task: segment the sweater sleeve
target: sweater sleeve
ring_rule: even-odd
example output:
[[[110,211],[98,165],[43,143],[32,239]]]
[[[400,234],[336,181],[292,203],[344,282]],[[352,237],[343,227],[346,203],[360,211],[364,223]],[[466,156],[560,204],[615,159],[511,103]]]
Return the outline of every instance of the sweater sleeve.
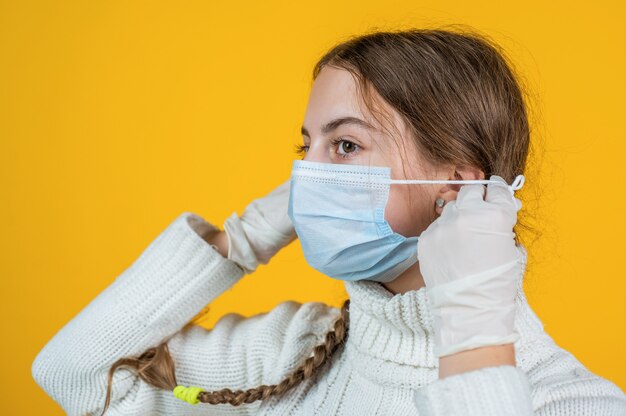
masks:
[[[438,379],[422,387],[416,391],[415,400],[420,415],[429,416],[462,416],[494,416],[498,415],[525,416],[533,415],[530,384],[526,375],[520,368],[510,365],[502,365],[482,368]]]
[[[626,397],[619,387],[610,381],[592,373],[576,360],[576,366],[566,365],[562,356],[553,361],[556,371],[546,376],[549,365],[541,365],[530,377],[519,367],[508,365],[488,367],[438,379],[416,391],[415,400],[420,415],[431,416],[447,415],[486,416],[506,415],[517,416],[583,416],[587,415],[610,416],[626,415]]]
[[[239,389],[274,383],[296,366],[311,345],[320,341],[336,311],[322,303],[300,304],[292,301],[284,302],[268,313],[245,318],[237,314],[226,314],[210,331],[196,325],[187,325],[205,306],[237,282],[245,274],[238,265],[220,254],[194,231],[188,220],[203,221],[197,214],[186,212],[177,218],[142,252],[140,256],[47,343],[34,360],[31,370],[35,381],[70,415],[100,414],[104,405],[109,367],[119,358],[139,355],[166,340],[175,363],[178,384],[200,386],[208,390],[225,388]],[[119,368],[113,375],[111,401],[107,415],[184,414],[198,414],[197,408],[174,397],[172,391],[154,388],[125,368]],[[241,406],[235,413],[230,405],[217,405],[230,407],[228,414],[249,414],[252,407]]]
[[[626,415],[626,395],[615,383],[592,372],[588,369],[570,352],[558,346],[542,365],[533,368],[528,372],[532,388],[535,415],[544,416],[570,415],[575,416],[593,415],[610,416]]]

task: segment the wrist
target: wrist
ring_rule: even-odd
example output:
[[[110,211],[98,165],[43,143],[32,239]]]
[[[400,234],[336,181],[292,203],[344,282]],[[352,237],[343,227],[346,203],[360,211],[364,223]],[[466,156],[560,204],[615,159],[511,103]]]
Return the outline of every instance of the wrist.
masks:
[[[463,351],[445,356],[439,357],[439,378],[444,378],[449,376],[492,366],[509,365],[516,365],[514,343],[506,343],[508,344],[485,346]]]
[[[219,232],[214,232],[203,236],[203,239],[209,244],[213,246],[224,258],[228,258],[229,243],[227,235],[225,231],[217,231]]]

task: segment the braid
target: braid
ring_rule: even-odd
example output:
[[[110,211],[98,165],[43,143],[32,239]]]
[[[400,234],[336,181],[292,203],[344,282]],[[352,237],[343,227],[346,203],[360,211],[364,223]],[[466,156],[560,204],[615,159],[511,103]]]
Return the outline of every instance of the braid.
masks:
[[[341,308],[340,316],[334,321],[333,329],[326,334],[324,342],[314,347],[312,356],[308,357],[294,372],[277,384],[273,385],[262,385],[251,389],[234,391],[228,388],[209,392],[201,390],[196,399],[201,403],[218,404],[228,403],[234,406],[238,406],[244,403],[251,403],[258,400],[265,400],[272,396],[279,396],[296,386],[304,380],[314,375],[329,359],[346,340],[349,328],[349,309],[350,299],[346,299]],[[138,357],[129,357],[121,358],[112,365],[108,373],[108,382],[105,405],[100,416],[104,415],[110,403],[112,377],[117,367],[130,367],[136,370],[139,377],[149,384],[158,388],[169,390],[173,390],[177,385],[175,374],[175,365],[171,356],[166,341],[156,347],[150,348]]]
[[[227,388],[217,391],[209,392],[204,391],[198,394],[198,400],[203,403],[216,404],[228,403],[234,406],[238,406],[244,403],[251,403],[258,400],[265,400],[274,395],[278,396],[298,385],[299,383],[315,374],[320,367],[322,367],[335,352],[345,341],[349,327],[349,305],[350,301],[348,298],[344,303],[341,309],[341,315],[334,323],[332,330],[326,334],[324,342],[314,347],[313,354],[299,367],[294,372],[277,384],[273,385],[263,385],[243,391],[243,390],[233,391]]]

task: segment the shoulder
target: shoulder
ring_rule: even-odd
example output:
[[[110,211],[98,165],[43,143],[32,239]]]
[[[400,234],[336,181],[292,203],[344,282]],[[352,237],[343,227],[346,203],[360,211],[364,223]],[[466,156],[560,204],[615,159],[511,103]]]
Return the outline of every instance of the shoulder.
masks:
[[[244,366],[251,377],[242,381],[243,385],[277,383],[296,369],[310,356],[315,346],[324,342],[327,333],[333,330],[333,324],[340,315],[340,309],[321,302],[311,302],[301,303],[290,300],[279,303],[270,310],[247,317],[237,313],[226,313],[209,330],[197,325],[192,325],[169,341],[171,349],[181,362],[197,360],[198,354],[202,352],[204,362],[212,360],[211,370],[216,377],[216,381],[223,381],[216,373],[229,371],[238,366]],[[210,380],[204,380],[206,385]],[[206,386],[213,388],[218,386]]]
[[[245,317],[238,313],[228,313],[221,317],[214,326],[214,330],[236,326],[238,330],[244,331],[250,329],[259,330],[267,328],[282,335],[296,336],[297,334],[305,336],[324,332],[329,329],[328,325],[340,316],[339,308],[328,305],[322,302],[308,302],[304,303],[288,300],[279,303],[269,311],[256,314],[249,317]]]
[[[230,313],[222,316],[215,326],[215,330],[235,324],[240,331],[253,330],[258,332],[267,331],[274,337],[273,339],[287,345],[294,342],[301,342],[307,339],[320,340],[331,329],[334,322],[340,315],[339,308],[333,307],[321,302],[308,302],[304,303],[288,300],[279,303],[269,311],[253,315],[247,318],[237,313]]]
[[[313,347],[323,342],[327,333],[333,330],[333,324],[340,316],[340,312],[339,308],[333,307],[321,302],[312,302],[300,303],[293,301],[286,301],[277,305],[269,314],[284,317],[282,318],[283,350],[287,359],[289,355],[301,356],[299,355],[309,355]]]

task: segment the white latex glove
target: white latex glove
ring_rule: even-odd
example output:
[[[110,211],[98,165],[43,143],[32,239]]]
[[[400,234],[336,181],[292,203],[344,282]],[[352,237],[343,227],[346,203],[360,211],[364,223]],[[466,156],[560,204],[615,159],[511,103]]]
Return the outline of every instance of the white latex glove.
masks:
[[[497,345],[515,342],[520,337],[514,328],[515,302],[518,280],[522,278],[525,267],[525,249],[515,244],[513,228],[517,221],[517,213],[522,205],[502,178],[493,174],[490,179],[501,181],[503,185],[490,183],[486,187],[481,184],[462,185],[456,199],[445,204],[441,215],[421,234],[417,244],[419,266],[426,285],[425,292],[433,313],[434,345],[435,356],[439,357],[482,346]]]
[[[226,219],[224,226],[229,242],[228,259],[233,260],[248,274],[253,272],[260,264],[267,264],[272,257],[282,248],[297,238],[293,224],[287,214],[290,189],[290,178],[264,197],[253,200],[245,209],[240,218],[236,212]]]

